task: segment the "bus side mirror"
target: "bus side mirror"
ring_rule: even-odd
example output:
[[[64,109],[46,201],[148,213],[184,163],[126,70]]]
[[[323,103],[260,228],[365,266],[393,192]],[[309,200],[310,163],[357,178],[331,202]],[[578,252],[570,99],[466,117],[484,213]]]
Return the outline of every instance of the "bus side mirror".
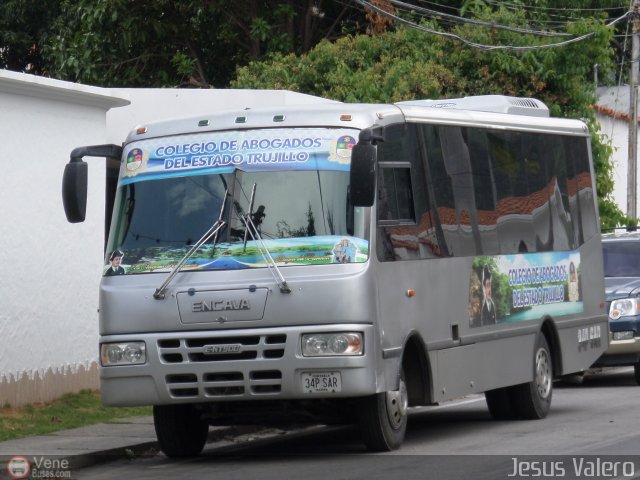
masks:
[[[62,192],[63,204],[67,220],[71,223],[78,223],[85,221],[87,198],[88,172],[88,166],[86,162],[82,161],[72,161],[65,166],[62,185]]]
[[[119,160],[122,154],[122,147],[110,144],[98,145],[78,147],[73,150],[70,155],[70,161],[65,167],[63,176],[62,189],[63,204],[67,220],[71,223],[78,223],[85,221],[87,199],[88,177],[88,167],[86,162],[82,160],[84,156],[103,157]],[[109,162],[107,165],[107,193],[111,190],[115,191],[115,184],[117,180],[117,173],[109,172]]]
[[[352,205],[356,207],[369,207],[373,205],[375,197],[376,187],[376,177],[377,147],[372,143],[376,140],[382,140],[381,136],[377,135],[370,129],[361,131],[359,142],[352,148],[350,178],[350,197]]]

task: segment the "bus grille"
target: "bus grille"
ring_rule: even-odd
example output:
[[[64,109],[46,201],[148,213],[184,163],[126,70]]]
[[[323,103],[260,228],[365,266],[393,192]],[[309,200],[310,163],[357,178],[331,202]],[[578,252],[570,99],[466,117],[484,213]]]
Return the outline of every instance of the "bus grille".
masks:
[[[165,379],[170,395],[175,398],[197,398],[202,396],[208,398],[217,398],[243,396],[247,393],[254,395],[267,395],[280,393],[282,382],[282,373],[278,370],[258,370],[249,372],[247,379],[242,372],[225,372],[205,373],[199,380],[197,375],[192,373],[167,375]]]
[[[182,338],[164,339],[158,341],[158,350],[161,362],[171,364],[198,363],[212,363],[226,361],[272,359],[278,359],[284,357],[286,338],[285,333],[275,335],[255,335],[224,337]]]

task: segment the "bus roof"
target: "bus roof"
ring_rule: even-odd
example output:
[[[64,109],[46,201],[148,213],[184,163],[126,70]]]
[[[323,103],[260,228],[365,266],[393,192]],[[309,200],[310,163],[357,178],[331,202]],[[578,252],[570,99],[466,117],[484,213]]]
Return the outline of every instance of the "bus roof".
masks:
[[[362,129],[377,125],[382,126],[403,121],[477,127],[578,135],[588,135],[587,126],[582,121],[548,117],[548,110],[543,103],[533,99],[515,99],[525,103],[510,107],[509,102],[513,97],[491,95],[447,100],[424,100],[400,102],[393,104],[375,104],[337,103],[301,105],[221,111],[192,117],[168,119],[139,126],[129,134],[126,143],[138,140],[163,136],[197,133],[211,131],[264,128],[335,127]]]

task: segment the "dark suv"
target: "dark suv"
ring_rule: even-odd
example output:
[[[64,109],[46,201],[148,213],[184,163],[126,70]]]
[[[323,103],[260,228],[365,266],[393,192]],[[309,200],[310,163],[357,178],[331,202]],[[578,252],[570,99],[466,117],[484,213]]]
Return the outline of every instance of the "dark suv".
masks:
[[[609,312],[609,324],[610,328],[609,347],[605,354],[597,360],[594,366],[626,366],[633,365],[637,383],[640,384],[640,231],[631,232],[603,234],[602,238],[607,308]]]

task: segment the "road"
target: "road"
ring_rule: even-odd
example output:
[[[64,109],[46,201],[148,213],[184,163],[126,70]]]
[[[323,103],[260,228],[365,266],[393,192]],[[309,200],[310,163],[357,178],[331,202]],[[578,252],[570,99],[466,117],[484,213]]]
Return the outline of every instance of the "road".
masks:
[[[440,406],[412,410],[406,440],[401,450],[382,454],[369,454],[363,448],[354,428],[319,428],[301,433],[277,434],[270,438],[250,439],[208,446],[199,458],[184,460],[169,460],[160,453],[152,457],[118,461],[74,472],[74,478],[101,479],[121,478],[154,479],[192,478],[288,480],[397,478],[402,480],[417,479],[480,479],[545,477],[550,478],[640,478],[640,387],[635,382],[632,369],[619,369],[587,377],[582,385],[555,384],[551,411],[546,419],[538,421],[495,421],[490,418],[482,395],[468,397]]]

